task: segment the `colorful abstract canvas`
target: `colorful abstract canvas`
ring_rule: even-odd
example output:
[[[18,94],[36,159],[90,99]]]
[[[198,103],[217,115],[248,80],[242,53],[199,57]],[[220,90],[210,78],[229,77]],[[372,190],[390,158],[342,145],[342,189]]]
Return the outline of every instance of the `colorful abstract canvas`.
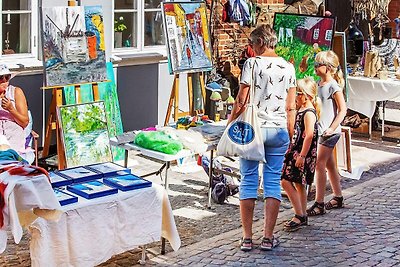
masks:
[[[66,158],[67,168],[72,167],[112,161],[112,156],[109,141],[109,137],[106,117],[105,112],[104,101],[96,102],[74,105],[61,106],[57,108],[59,122],[62,130],[62,137]]]
[[[335,18],[331,17],[323,17],[297,14],[275,13],[273,27],[276,32],[278,39],[278,43],[276,47],[276,53],[292,63],[295,67],[297,79],[300,79],[306,76],[312,76],[316,79],[319,78],[315,75],[314,68],[314,63],[315,55],[321,51],[330,50],[332,45],[333,36],[335,28]]]
[[[42,8],[42,33],[43,57],[45,72],[46,87],[74,84],[103,81],[106,79],[105,51],[103,17],[101,6],[72,6],[70,7],[56,7]]]
[[[210,38],[207,19],[207,10],[205,2],[194,1],[190,2],[162,2],[162,8],[164,19],[164,27],[166,34],[169,56],[170,69],[171,73],[188,72],[197,72],[210,70],[212,67],[212,58]]]
[[[107,61],[106,65],[107,71],[107,77],[108,81],[104,82],[98,83],[99,100],[103,100],[105,105],[109,134],[110,137],[114,137],[123,133],[123,128],[118,97],[117,88],[115,82],[115,80],[112,63]],[[92,84],[84,84],[80,86],[80,102],[76,98],[76,91],[74,86],[65,86],[63,89],[63,93],[66,105],[75,104],[79,102],[81,103],[94,102]],[[116,147],[112,147],[112,153],[114,161],[123,160],[124,158],[124,149]]]

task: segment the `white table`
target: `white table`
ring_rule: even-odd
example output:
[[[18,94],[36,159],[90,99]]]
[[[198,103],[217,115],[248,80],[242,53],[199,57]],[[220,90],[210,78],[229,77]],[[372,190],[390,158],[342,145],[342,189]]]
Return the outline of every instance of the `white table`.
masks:
[[[110,140],[110,145],[122,148],[125,150],[124,167],[127,167],[129,155],[129,151],[135,151],[142,155],[146,156],[153,159],[163,162],[162,166],[159,170],[140,176],[145,177],[152,175],[160,175],[165,167],[165,173],[164,186],[167,191],[168,189],[168,171],[170,167],[171,162],[178,160],[182,158],[192,156],[196,154],[192,151],[187,149],[183,149],[176,154],[175,155],[171,155],[156,151],[143,148],[132,143],[127,143],[119,144],[116,137],[112,137]],[[210,151],[210,166],[208,176],[209,176],[208,195],[208,208],[211,208],[211,190],[213,167],[214,151],[217,145],[217,142],[207,144],[207,151]],[[222,122],[215,124],[217,126],[226,124],[226,122]],[[220,172],[224,172],[222,169]]]
[[[85,267],[94,266],[107,260],[116,254],[160,240],[161,236],[168,239],[173,249],[177,250],[181,244],[166,191],[162,186],[153,183],[152,187],[125,192],[90,200],[79,197],[79,202],[61,207],[64,212],[58,222],[53,222],[40,219],[36,220],[29,228],[31,235],[30,249],[32,266],[46,266],[50,267],[75,266]]]
[[[348,99],[347,104],[348,108],[363,114],[369,118],[369,133],[371,137],[372,126],[371,119],[375,111],[377,101],[381,101],[383,102],[387,100],[398,102],[400,102],[400,81],[392,79],[382,80],[375,78],[369,78],[361,76],[348,76]],[[384,135],[384,126],[385,114],[384,103],[382,103],[382,138]]]
[[[0,183],[4,191],[1,197],[1,201],[5,205],[0,212],[2,212],[2,218],[3,227],[0,228],[0,253],[5,251],[7,243],[7,230],[10,229],[15,243],[19,243],[23,234],[23,229],[29,225],[40,216],[42,220],[57,220],[61,214],[61,207],[54,193],[47,176],[40,171],[36,171],[36,167],[27,165],[22,165],[17,162],[4,161],[0,161]]]
[[[140,147],[132,143],[128,143],[118,144],[117,139],[114,137],[110,138],[110,143],[112,146],[116,146],[124,149],[125,151],[124,163],[124,167],[127,167],[129,155],[129,151],[136,151],[145,156],[164,162],[161,168],[157,171],[147,174],[140,176],[145,177],[155,174],[160,174],[165,167],[165,177],[164,186],[168,191],[168,170],[170,167],[170,163],[179,159],[186,157],[193,156],[194,154],[193,152],[187,149],[183,149],[174,155],[167,154],[160,152]]]

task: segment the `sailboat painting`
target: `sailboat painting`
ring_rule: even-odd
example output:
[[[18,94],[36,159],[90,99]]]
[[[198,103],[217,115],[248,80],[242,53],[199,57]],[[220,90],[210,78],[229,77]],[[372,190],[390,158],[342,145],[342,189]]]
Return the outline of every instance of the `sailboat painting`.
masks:
[[[60,7],[42,8],[42,31],[43,57],[45,72],[45,79],[47,87],[95,82],[100,82],[107,79],[106,72],[104,38],[104,30],[102,10],[100,6],[73,6],[69,7]]]
[[[199,1],[194,1],[190,2],[162,2],[162,10],[164,18],[164,27],[166,34],[169,55],[170,73],[209,71],[212,67],[212,57],[210,37],[207,21],[207,11],[205,2]]]

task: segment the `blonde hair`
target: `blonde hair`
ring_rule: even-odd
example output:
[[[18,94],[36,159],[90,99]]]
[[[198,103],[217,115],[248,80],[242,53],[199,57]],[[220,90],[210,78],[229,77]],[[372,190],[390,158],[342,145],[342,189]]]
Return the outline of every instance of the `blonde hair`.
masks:
[[[297,81],[297,88],[310,99],[316,111],[318,120],[320,118],[321,108],[321,101],[319,97],[317,96],[318,92],[318,88],[317,84],[312,77],[306,77]]]
[[[335,52],[334,52],[330,50],[326,51],[322,51],[316,54],[315,61],[326,65],[333,77],[341,88],[343,88],[345,84],[343,73],[340,67],[340,64],[339,59]]]
[[[253,42],[267,47],[268,48],[274,49],[278,41],[277,37],[275,32],[271,26],[267,24],[266,24],[259,26],[251,32],[250,37]]]

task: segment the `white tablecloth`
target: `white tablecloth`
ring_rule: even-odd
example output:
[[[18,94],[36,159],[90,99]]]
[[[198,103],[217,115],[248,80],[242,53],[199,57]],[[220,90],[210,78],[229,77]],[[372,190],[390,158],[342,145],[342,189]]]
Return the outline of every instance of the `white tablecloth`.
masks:
[[[348,79],[348,100],[347,104],[348,108],[363,114],[370,118],[373,116],[375,109],[377,101],[383,101],[387,100],[396,101],[396,102],[400,101],[400,81],[391,79],[385,80],[381,80],[376,78],[358,77],[349,76]]]
[[[14,238],[15,243],[19,243],[22,237],[23,231],[23,227],[26,227],[39,217],[49,220],[57,220],[61,214],[61,207],[54,193],[47,176],[40,172],[42,170],[32,166],[8,162],[7,163],[0,161],[0,183],[1,187],[0,202],[4,206],[1,211],[3,216],[0,231],[0,254],[6,249],[7,241],[7,230],[9,227]]]
[[[162,236],[168,239],[174,251],[178,249],[181,243],[166,191],[163,187],[153,184],[153,187],[124,192],[120,192],[116,195],[112,195],[90,200],[79,198],[78,203],[64,206],[64,212],[58,222],[52,222],[40,219],[36,220],[29,228],[31,235],[30,249],[32,266],[55,266],[59,267],[66,266],[92,266],[102,263],[115,255],[134,248],[160,240]]]

